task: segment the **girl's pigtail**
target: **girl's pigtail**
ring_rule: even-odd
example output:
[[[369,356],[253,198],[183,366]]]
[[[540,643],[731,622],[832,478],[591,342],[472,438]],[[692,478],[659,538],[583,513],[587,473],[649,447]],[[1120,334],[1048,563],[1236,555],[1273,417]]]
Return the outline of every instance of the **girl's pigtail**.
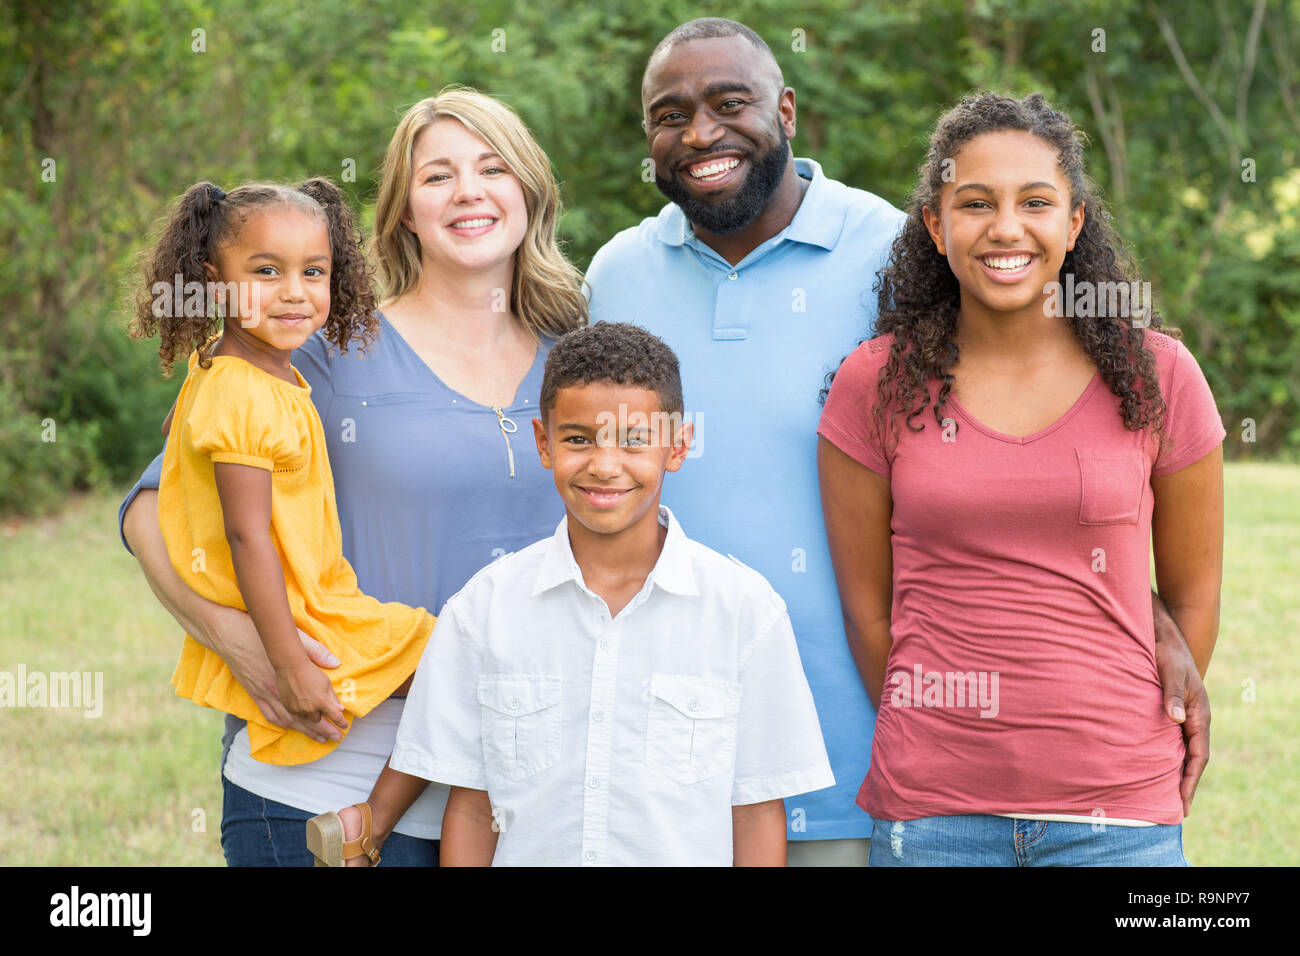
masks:
[[[331,297],[330,312],[323,330],[324,338],[345,354],[350,343],[356,342],[363,353],[379,332],[372,270],[363,253],[362,238],[345,193],[328,178],[318,177],[309,180],[298,188],[313,199],[324,209],[329,234],[332,260],[330,290]]]
[[[223,192],[213,184],[205,181],[191,186],[183,195],[170,215],[158,240],[145,261],[143,287],[137,291],[131,337],[141,339],[161,334],[159,353],[164,374],[169,376],[174,362],[207,343],[222,327],[222,319],[216,312],[204,263],[210,259],[213,237],[219,225]],[[210,365],[211,357],[200,350],[200,362],[205,368]]]

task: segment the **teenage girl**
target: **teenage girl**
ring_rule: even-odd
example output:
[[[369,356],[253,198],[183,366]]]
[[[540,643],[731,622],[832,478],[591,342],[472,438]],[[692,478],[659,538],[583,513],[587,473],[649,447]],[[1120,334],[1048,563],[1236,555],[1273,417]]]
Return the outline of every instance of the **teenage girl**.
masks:
[[[363,716],[409,681],[435,621],[424,609],[378,601],[361,593],[353,570],[343,557],[340,527],[322,425],[307,384],[291,363],[292,353],[318,329],[342,352],[354,341],[363,349],[377,327],[369,277],[350,210],[340,189],[326,179],[312,179],[297,189],[255,182],[226,193],[206,181],[190,188],[180,200],[150,257],[133,335],[161,335],[160,355],[166,371],[179,356],[189,355],[189,370],[171,417],[158,499],[159,520],[173,567],[192,589],[215,603],[248,610],[274,670],[277,695],[287,712],[310,723],[326,719],[346,733],[349,715]],[[267,763],[291,765],[313,761],[338,745],[270,724],[219,655],[187,635],[173,681],[179,695],[248,720],[251,756]],[[307,656],[298,629],[325,645],[341,663],[327,674]]]
[[[834,377],[820,425],[819,464],[825,520],[852,652],[878,713],[871,765],[858,802],[875,820],[869,865],[1186,865],[1181,841],[1183,736],[1164,711],[1155,658],[1149,564],[1152,542],[1158,588],[1204,675],[1217,635],[1222,555],[1222,425],[1198,363],[1142,297],[1137,275],[1083,170],[1081,142],[1069,119],[1035,94],[1022,100],[987,93],[969,97],[938,121],[909,214],[879,282],[879,334],[850,354]]]

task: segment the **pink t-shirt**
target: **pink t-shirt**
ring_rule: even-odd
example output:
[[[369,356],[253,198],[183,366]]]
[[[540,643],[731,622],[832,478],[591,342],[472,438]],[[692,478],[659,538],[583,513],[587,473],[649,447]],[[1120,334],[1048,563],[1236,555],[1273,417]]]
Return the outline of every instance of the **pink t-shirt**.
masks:
[[[1147,331],[1165,401],[1168,445],[1157,459],[1153,438],[1124,429],[1117,400],[1097,374],[1072,407],[1055,423],[1028,437],[1005,436],[977,422],[951,396],[942,414],[953,422],[941,429],[928,407],[919,419],[925,430],[913,433],[899,416],[897,445],[885,447],[869,426],[892,335],[866,341],[851,353],[835,376],[818,432],[860,464],[891,481],[893,578],[890,652],[869,771],[857,802],[872,815],[894,820],[953,814],[1072,814],[1173,824],[1183,819],[1178,789],[1184,752],[1181,728],[1164,715],[1155,658],[1148,555],[1154,498],[1149,477],[1174,472],[1203,458],[1226,436],[1205,378],[1191,353],[1175,339]]]

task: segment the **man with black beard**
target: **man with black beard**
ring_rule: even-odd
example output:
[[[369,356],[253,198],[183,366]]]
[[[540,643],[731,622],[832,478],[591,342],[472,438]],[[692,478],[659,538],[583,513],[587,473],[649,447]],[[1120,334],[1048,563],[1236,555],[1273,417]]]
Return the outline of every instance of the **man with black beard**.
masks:
[[[792,156],[789,139],[795,135],[795,98],[765,42],[745,26],[730,20],[706,19],[686,23],[666,36],[649,58],[642,84],[644,125],[660,191],[671,201],[659,215],[619,234],[597,252],[587,275],[593,321],[632,321],[661,336],[679,357],[687,413],[696,428],[691,460],[665,482],[662,499],[689,534],[761,572],[786,602],[837,784],[784,802],[791,863],[866,865],[872,821],[854,802],[866,769],[875,716],[849,653],[820,509],[816,465],[818,394],[827,373],[870,332],[876,312],[869,289],[904,216],[881,198],[827,179],[816,162]],[[735,803],[769,800],[763,766],[735,767]],[[737,675],[698,675],[738,684]],[[683,665],[665,660],[663,669],[670,675]],[[742,700],[739,706],[762,708],[763,702]],[[698,718],[683,710],[682,722]],[[672,741],[649,741],[657,749]],[[735,717],[711,718],[724,725]]]
[[[648,61],[642,84],[643,123],[659,189],[672,201],[658,215],[618,234],[598,251],[587,274],[592,321],[635,322],[660,336],[679,356],[686,414],[695,426],[691,460],[664,482],[662,499],[689,535],[761,572],[786,602],[836,780],[835,786],[784,800],[790,863],[866,866],[873,820],[854,803],[867,769],[875,717],[849,648],[823,523],[816,467],[820,388],[845,355],[871,333],[877,310],[872,284],[905,217],[882,198],[826,178],[817,162],[793,157],[788,141],[796,132],[795,96],[765,42],[742,23],[709,17],[681,25],[661,40]],[[695,732],[735,737],[735,714],[664,699],[680,711],[681,728],[647,723],[650,750],[689,746]],[[753,762],[733,768],[733,804],[757,804],[777,790],[768,768]],[[1156,654],[1164,687],[1200,687],[1191,655],[1174,625],[1172,635],[1182,650]],[[1189,691],[1185,734],[1208,733],[1208,704]],[[718,681],[720,696],[738,689],[738,674],[693,674]],[[680,657],[666,657],[660,666],[666,675],[686,672]],[[764,708],[761,700],[740,700],[740,708]],[[648,721],[644,713],[616,718]]]
[[[666,179],[656,173],[656,185],[664,195],[679,207],[696,232],[720,235],[733,232],[749,224],[755,219],[778,188],[788,167],[791,152],[784,128],[778,126],[779,143],[760,157],[749,157],[755,161],[747,175],[740,180],[736,194],[730,198],[707,199],[698,197],[693,189],[675,176]]]

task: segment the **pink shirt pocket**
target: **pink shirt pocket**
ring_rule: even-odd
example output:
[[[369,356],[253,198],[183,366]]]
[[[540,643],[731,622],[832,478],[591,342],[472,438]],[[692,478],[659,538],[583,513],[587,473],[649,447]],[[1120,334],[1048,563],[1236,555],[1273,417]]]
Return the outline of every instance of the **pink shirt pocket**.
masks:
[[[1091,454],[1076,450],[1081,482],[1079,523],[1087,525],[1137,524],[1140,516],[1143,488],[1147,480],[1144,454],[1139,450],[1121,453]]]

